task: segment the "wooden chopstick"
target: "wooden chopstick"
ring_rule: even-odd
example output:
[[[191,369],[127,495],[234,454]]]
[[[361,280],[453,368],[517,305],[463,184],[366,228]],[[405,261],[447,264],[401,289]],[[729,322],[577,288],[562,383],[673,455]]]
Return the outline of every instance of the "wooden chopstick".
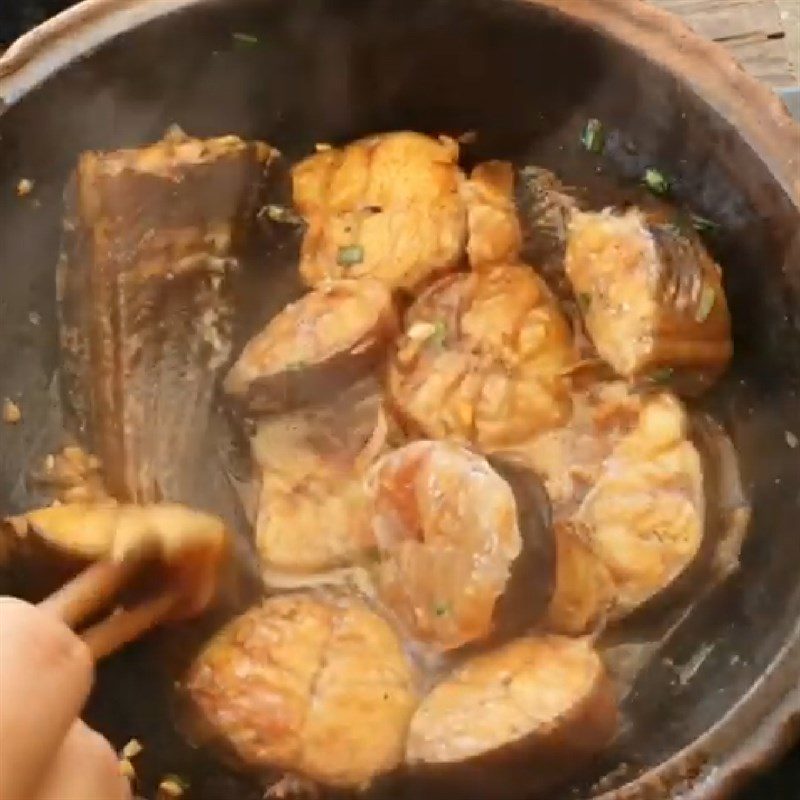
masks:
[[[133,561],[112,562],[104,561],[92,565],[39,604],[41,608],[62,620],[67,625],[74,628],[82,623],[105,607],[135,573],[141,565]]]
[[[134,577],[143,564],[133,559],[120,562],[103,561],[92,565],[40,603],[39,607],[60,619],[74,630],[79,631],[82,624],[96,616],[104,609],[113,605],[114,597]],[[80,633],[95,660],[100,660],[141,636],[165,618],[181,599],[181,592],[174,587],[169,587],[153,597],[143,600],[133,607],[115,609],[105,618]]]
[[[88,646],[95,660],[99,660],[110,655],[158,625],[176,605],[180,598],[179,591],[172,589],[164,592],[151,599],[144,601],[130,609],[122,609],[115,611],[105,619],[84,631],[80,636]]]

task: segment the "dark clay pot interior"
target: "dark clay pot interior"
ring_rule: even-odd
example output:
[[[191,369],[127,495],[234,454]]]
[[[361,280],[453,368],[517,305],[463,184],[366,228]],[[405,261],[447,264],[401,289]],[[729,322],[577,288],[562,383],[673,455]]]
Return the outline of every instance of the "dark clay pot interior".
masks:
[[[674,179],[676,198],[721,226],[709,243],[723,268],[735,326],[736,361],[730,375],[706,402],[729,428],[739,450],[754,516],[741,571],[693,609],[653,664],[643,672],[624,704],[625,723],[618,742],[587,777],[563,792],[564,797],[586,797],[597,779],[614,772],[602,785],[611,790],[644,769],[659,765],[718,724],[741,699],[750,696],[753,716],[764,715],[778,699],[758,696],[757,684],[769,669],[796,670],[800,590],[800,449],[790,448],[786,433],[800,431],[800,213],[757,156],[724,119],[666,71],[618,42],[525,3],[385,0],[312,0],[302,3],[232,0],[199,5],[129,32],[61,71],[0,115],[0,396],[18,398],[25,417],[21,426],[0,426],[0,513],[16,512],[34,502],[25,474],[60,434],[53,274],[59,249],[62,187],[81,150],[137,145],[155,140],[174,122],[196,136],[231,133],[268,140],[291,157],[309,152],[315,142],[338,142],[371,132],[400,128],[449,133],[478,132],[466,158],[498,157],[555,168],[572,185],[592,186],[597,202],[638,181],[648,166],[657,166]],[[165,771],[186,775],[198,800],[250,800],[263,791],[182,744],[171,725],[167,687],[161,682],[151,646],[145,643],[103,665],[90,719],[120,745],[134,735],[146,744],[139,761],[144,794]],[[601,118],[611,135],[601,158],[586,153],[577,142],[587,117]],[[37,205],[17,199],[14,186],[22,176],[35,179]],[[718,764],[727,757],[724,748],[696,755],[688,770]],[[375,792],[386,797],[414,797],[413,790],[390,781]],[[676,669],[692,665],[700,652],[705,656],[692,676],[679,681]],[[283,299],[282,289],[264,297],[275,308]],[[236,31],[257,38],[254,44],[237,40]]]

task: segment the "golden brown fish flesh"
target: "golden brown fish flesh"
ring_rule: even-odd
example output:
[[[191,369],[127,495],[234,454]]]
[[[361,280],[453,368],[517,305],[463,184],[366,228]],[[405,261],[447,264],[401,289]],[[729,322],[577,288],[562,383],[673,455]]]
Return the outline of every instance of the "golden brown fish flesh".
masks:
[[[402,761],[409,721],[417,703],[413,670],[395,633],[384,620],[357,600],[300,593],[274,597],[245,613],[222,630],[195,661],[182,685],[193,706],[195,737],[221,743],[245,766],[286,770],[330,786],[358,788],[368,785],[374,778],[395,768]]]
[[[557,521],[568,521],[572,518],[588,492],[599,480],[605,462],[623,437],[631,432],[639,421],[645,395],[635,391],[625,382],[618,380],[592,383],[572,395],[572,412],[566,424],[543,433],[505,452],[504,456],[533,470],[543,481]]]
[[[72,504],[51,507],[28,512],[22,517],[33,533],[58,557],[89,562],[151,562],[159,567],[162,583],[174,586],[180,596],[170,614],[172,618],[193,617],[205,609],[215,596],[222,566],[228,551],[229,541],[225,524],[215,516],[174,504],[160,504],[143,506],[104,504]]]
[[[293,169],[294,203],[309,225],[302,247],[300,270],[304,281],[313,287],[325,279],[370,276],[392,289],[414,290],[433,277],[456,267],[464,255],[466,240],[466,211],[462,193],[463,174],[458,166],[459,144],[443,136],[438,140],[414,132],[395,132],[363,139],[338,149],[323,150],[300,163]]]
[[[602,628],[614,603],[615,589],[609,570],[595,553],[587,536],[577,524],[559,523],[555,527],[556,557],[556,576],[554,592],[546,616],[546,625],[549,630],[566,635],[579,636]]]
[[[467,201],[468,235],[467,251],[470,265],[474,268],[495,264],[507,264],[519,261],[522,244],[522,232],[514,200],[514,187],[515,177],[513,167],[509,162],[491,161],[476,165],[465,185],[464,193]]]
[[[635,208],[623,213],[609,210],[598,213],[575,213],[570,220],[565,269],[583,313],[586,327],[601,357],[625,378],[648,378],[660,381],[671,380],[680,391],[693,394],[707,387],[725,370],[732,355],[730,319],[719,268],[696,236],[683,232],[674,225],[656,223]]]
[[[552,504],[555,519],[558,560],[556,587],[548,616],[552,630],[573,634],[585,632],[604,620],[623,618],[653,597],[666,591],[697,557],[707,533],[707,490],[701,454],[690,436],[688,414],[679,400],[669,392],[639,393],[620,380],[592,385],[574,396],[573,414],[567,425],[545,433],[503,455],[513,462],[523,464],[540,476]]]
[[[343,391],[329,403],[259,419],[252,450],[261,478],[256,519],[256,543],[264,576],[268,583],[293,583],[311,575],[363,563],[375,549],[369,523],[368,504],[362,484],[363,473],[384,450],[386,430],[380,391],[369,378]]]
[[[504,265],[446,277],[428,289],[405,314],[404,331],[390,360],[388,387],[390,401],[410,433],[431,438],[448,438],[472,443],[489,452],[524,441],[541,432],[563,424],[569,418],[571,405],[568,383],[562,375],[576,362],[570,329],[553,296],[532,268],[522,265]]]
[[[638,423],[604,462],[601,476],[583,501],[574,520],[584,528],[593,551],[609,570],[615,589],[610,618],[615,619],[625,616],[671,585],[695,559],[703,541],[706,523],[706,502],[701,457],[688,435],[688,418],[685,410],[675,397],[666,392],[655,396],[644,404]]]

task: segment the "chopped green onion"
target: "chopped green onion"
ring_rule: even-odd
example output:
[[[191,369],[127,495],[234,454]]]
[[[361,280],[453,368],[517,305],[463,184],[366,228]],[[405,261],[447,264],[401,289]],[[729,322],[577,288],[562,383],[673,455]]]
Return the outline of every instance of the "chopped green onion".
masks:
[[[667,382],[674,376],[674,369],[671,367],[665,367],[650,374],[648,381],[654,384],[662,384]]]
[[[272,221],[280,224],[299,225],[304,225],[304,220],[298,214],[288,207],[274,204],[268,204],[262,208],[258,215],[265,215]]]
[[[587,292],[583,292],[578,295],[579,304],[584,310],[588,310],[590,308],[592,300],[592,294]]]
[[[671,188],[671,181],[661,172],[654,168],[650,168],[645,171],[643,180],[644,184],[653,194],[661,196],[668,194]]]
[[[675,237],[686,237],[689,231],[681,218],[677,218],[674,223],[668,223],[662,226],[661,227]]]
[[[252,45],[256,45],[259,43],[259,39],[255,36],[251,34],[240,32],[233,32],[232,37],[236,42],[252,46]]]
[[[701,233],[710,233],[716,231],[719,227],[719,225],[711,220],[696,214],[692,214],[690,218],[692,226],[695,230]]]
[[[448,331],[447,328],[447,324],[441,320],[437,320],[434,324],[434,331],[432,335],[432,341],[440,348],[444,346],[447,336]]]
[[[337,262],[340,266],[347,267],[354,266],[363,262],[364,258],[364,248],[360,245],[349,245],[338,248]]]
[[[597,119],[592,118],[588,120],[581,136],[581,142],[586,150],[591,153],[600,154],[605,150],[605,132],[602,123]]]
[[[676,213],[672,221],[661,226],[675,236],[682,237],[691,237],[694,232],[691,217],[685,212],[679,209]]]
[[[444,603],[440,603],[435,606],[434,611],[437,617],[441,617],[446,615],[450,612],[450,608],[448,604]]]
[[[702,323],[706,321],[711,313],[715,304],[716,296],[714,289],[710,286],[704,286],[702,291],[695,318],[698,323]]]
[[[304,369],[306,366],[306,362],[299,360],[292,362],[288,363],[286,367],[287,371],[298,371]]]

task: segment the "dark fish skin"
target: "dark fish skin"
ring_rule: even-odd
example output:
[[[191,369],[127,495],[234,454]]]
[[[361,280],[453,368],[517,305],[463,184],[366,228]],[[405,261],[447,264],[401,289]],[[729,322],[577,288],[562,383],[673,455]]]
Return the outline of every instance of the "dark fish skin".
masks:
[[[514,563],[506,590],[498,602],[494,612],[496,641],[520,635],[530,628],[532,622],[538,622],[552,598],[555,589],[556,567],[556,555],[551,506],[543,485],[533,471],[500,457],[495,456],[488,459],[490,464],[510,486],[515,496],[520,530],[523,540],[523,555]]]
[[[215,425],[213,405],[218,374],[229,360],[232,339],[234,298],[243,257],[252,245],[258,210],[264,205],[280,161],[278,152],[264,144],[230,137],[202,141],[174,134],[160,143],[138,150],[82,154],[67,190],[62,255],[58,270],[58,292],[66,405],[82,442],[101,459],[109,492],[121,501],[143,503],[167,500],[207,507],[222,502],[234,509],[233,488],[226,484],[208,433]]]
[[[582,207],[583,200],[578,191],[563,184],[555,174],[543,168],[526,165],[515,175],[515,197],[522,229],[522,259],[536,268],[559,299],[569,301],[573,298],[564,270],[564,261],[569,221],[573,212]]]
[[[349,386],[380,365],[390,342],[397,332],[397,322],[391,295],[383,285],[369,278],[353,280],[342,279],[310,292],[278,314],[245,348],[228,374],[223,385],[226,392],[254,413],[278,412],[310,405],[341,395]],[[351,320],[344,320],[333,337],[325,337],[318,333],[322,318],[332,315],[352,314],[360,323],[353,328]],[[312,356],[303,359],[304,349],[300,340],[311,333],[318,337],[318,347]],[[284,356],[276,361],[269,356],[277,348],[284,348]],[[343,339],[339,333],[342,329],[350,332]]]
[[[580,773],[596,754],[604,749],[614,736],[618,723],[616,692],[606,671],[601,666],[584,692],[575,695],[571,707],[556,718],[516,729],[515,737],[491,747],[484,742],[485,749],[466,758],[428,762],[417,757],[408,758],[416,724],[413,720],[407,752],[409,791],[399,796],[404,800],[439,797],[455,800],[526,800],[533,797],[542,800],[554,796],[556,789],[570,777]],[[515,668],[506,653],[524,654],[535,635],[513,641],[490,653],[480,654],[464,662],[425,699],[417,711],[417,716],[436,692],[448,684],[457,688],[463,697],[478,685],[467,672],[479,661],[492,662],[497,671],[495,690],[489,703],[494,707],[506,705],[512,712],[518,702],[509,686],[515,673],[529,669],[530,661],[517,661]],[[590,648],[586,641],[551,636],[540,638],[550,652],[545,656],[551,673],[564,669],[563,649]],[[546,697],[549,691],[543,686],[542,697]]]

